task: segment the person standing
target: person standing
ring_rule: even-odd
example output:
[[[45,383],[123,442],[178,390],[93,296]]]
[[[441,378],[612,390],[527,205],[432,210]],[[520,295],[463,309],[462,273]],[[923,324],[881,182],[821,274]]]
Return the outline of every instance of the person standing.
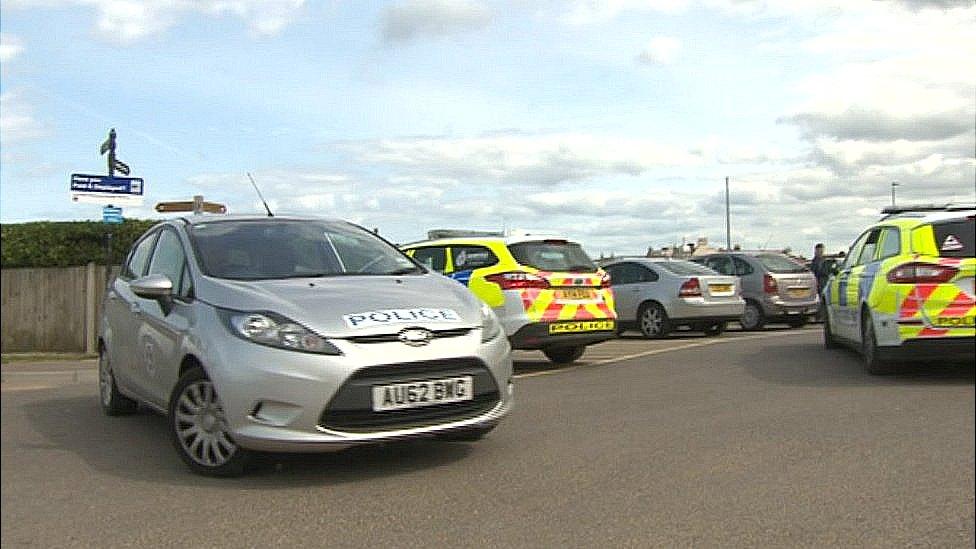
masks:
[[[823,291],[826,285],[830,275],[824,255],[824,243],[816,243],[814,250],[814,255],[810,267],[816,279],[818,296],[820,296],[820,304],[817,315],[818,320],[824,320],[824,310],[825,306],[823,296]]]

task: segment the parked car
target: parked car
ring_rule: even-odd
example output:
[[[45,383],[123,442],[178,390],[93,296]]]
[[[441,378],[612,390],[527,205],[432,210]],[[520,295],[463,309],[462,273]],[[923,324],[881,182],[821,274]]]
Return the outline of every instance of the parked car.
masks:
[[[739,319],[743,313],[745,303],[739,294],[737,279],[733,276],[722,275],[701,265],[683,260],[647,258],[616,259],[603,264],[610,276],[620,329],[638,328],[645,337],[659,338],[667,336],[672,330],[680,326],[689,326],[692,330],[701,331],[708,335],[717,335],[723,332],[728,321]]]
[[[99,341],[99,392],[102,409],[110,416],[130,412],[140,403],[167,415],[170,436],[177,453],[193,471],[211,475],[240,475],[253,451],[315,452],[414,437],[439,437],[470,441],[488,433],[511,408],[513,396],[510,346],[493,311],[456,283],[429,272],[387,242],[360,227],[338,220],[285,217],[218,217],[195,215],[159,223],[134,243],[120,274],[107,291]]]
[[[692,259],[722,274],[739,276],[742,297],[745,301],[745,308],[739,321],[744,330],[760,330],[768,322],[784,322],[794,328],[801,327],[817,314],[819,303],[816,279],[810,270],[782,253],[759,251],[755,252],[725,252],[706,255]]]
[[[885,218],[866,229],[853,243],[845,261],[830,279],[824,291],[827,315],[823,326],[825,346],[829,348],[845,343],[860,350],[866,370],[872,374],[894,373],[898,360],[924,359],[933,365],[952,358],[968,360],[971,365],[976,355],[976,205],[959,205],[885,208]]]
[[[496,312],[514,349],[542,350],[548,359],[557,364],[574,362],[584,354],[586,346],[616,337],[616,318],[608,277],[590,258],[579,243],[560,236],[523,233],[508,234],[458,230],[436,230],[429,233],[430,240],[403,245],[405,252],[419,262],[463,284]]]

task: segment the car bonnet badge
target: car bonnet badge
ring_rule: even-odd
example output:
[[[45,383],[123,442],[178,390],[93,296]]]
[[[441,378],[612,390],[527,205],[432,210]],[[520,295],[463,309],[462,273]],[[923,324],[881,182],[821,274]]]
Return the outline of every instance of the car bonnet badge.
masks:
[[[412,346],[423,346],[428,344],[433,337],[432,332],[426,329],[420,328],[407,328],[400,331],[397,336],[398,340],[407,345]]]

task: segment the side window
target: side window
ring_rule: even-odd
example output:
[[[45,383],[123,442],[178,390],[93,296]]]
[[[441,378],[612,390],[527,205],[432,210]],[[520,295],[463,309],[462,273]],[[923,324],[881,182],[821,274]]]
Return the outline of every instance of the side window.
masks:
[[[706,266],[721,274],[728,275],[733,275],[735,271],[734,271],[731,258],[727,256],[717,256],[706,259]]]
[[[855,265],[865,240],[866,240],[870,233],[864,233],[853,243],[849,249],[841,269],[848,269]]]
[[[880,259],[882,259],[895,256],[901,254],[900,230],[894,227],[887,227],[882,230]]]
[[[145,274],[148,260],[158,235],[158,231],[155,231],[138,242],[130,253],[128,260],[122,271],[121,277],[128,280],[141,277]]]
[[[652,269],[648,267],[642,266],[637,267],[640,271],[640,275],[639,282],[654,282],[659,280],[659,274]]]
[[[858,255],[858,259],[855,265],[863,265],[874,260],[879,238],[881,233],[880,229],[874,229],[868,233],[867,237]]]
[[[754,271],[753,267],[746,261],[738,257],[733,257],[734,269],[734,274],[738,276],[743,276],[748,275],[753,273]]]
[[[160,234],[158,243],[153,254],[149,267],[148,274],[161,274],[166,276],[172,281],[174,290],[180,297],[186,297],[180,292],[183,288],[183,274],[186,270],[186,260],[184,250],[177,234],[172,230],[163,230]]]
[[[492,266],[498,263],[498,258],[488,247],[471,245],[469,246],[452,246],[451,249],[452,262],[454,271],[470,270]]]
[[[182,297],[189,298],[193,298],[193,285],[192,280],[187,263],[184,261],[184,267],[181,276],[181,282],[177,294]]]
[[[442,247],[427,247],[425,248],[419,248],[414,251],[413,259],[432,270],[443,273],[446,266],[446,249]]]
[[[615,265],[608,268],[611,274],[611,284],[616,285],[631,284],[639,281],[639,273],[635,268],[636,266],[630,263],[624,263]]]

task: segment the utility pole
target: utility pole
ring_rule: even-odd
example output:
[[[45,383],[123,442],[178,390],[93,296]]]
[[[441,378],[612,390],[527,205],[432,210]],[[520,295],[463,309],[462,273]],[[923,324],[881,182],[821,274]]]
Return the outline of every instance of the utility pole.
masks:
[[[726,250],[729,251],[732,249],[731,243],[730,224],[730,202],[729,179],[728,175],[725,179],[725,191],[726,213],[726,229],[727,243]]]
[[[892,181],[891,184],[891,206],[895,208],[896,202],[896,187],[900,185],[901,184],[897,181]]]

